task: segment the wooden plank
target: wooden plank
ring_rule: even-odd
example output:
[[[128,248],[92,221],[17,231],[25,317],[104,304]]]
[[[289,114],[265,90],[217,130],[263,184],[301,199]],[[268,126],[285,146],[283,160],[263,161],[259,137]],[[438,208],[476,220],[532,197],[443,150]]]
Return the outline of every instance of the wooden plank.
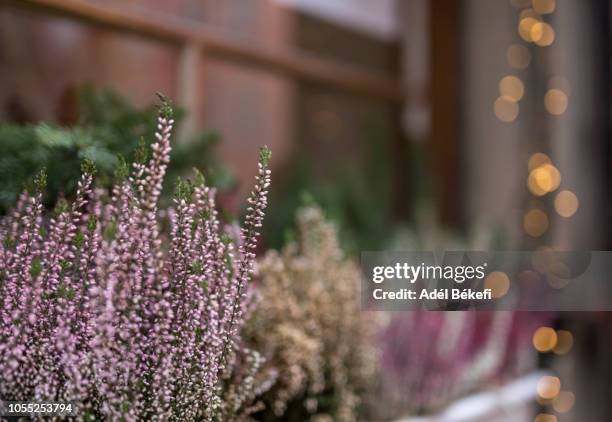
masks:
[[[68,15],[104,26],[136,33],[145,36],[183,44],[198,45],[206,49],[206,54],[223,57],[232,60],[245,62],[250,65],[261,67],[293,77],[328,85],[335,88],[373,97],[383,101],[401,102],[405,95],[400,84],[394,77],[358,69],[354,67],[293,52],[267,48],[251,41],[240,38],[208,25],[188,19],[158,13],[141,8],[112,7],[82,0],[18,0],[9,3],[21,6],[27,6]]]
[[[431,46],[431,70],[432,74],[431,85],[431,141],[432,173],[434,177],[434,194],[441,222],[446,225],[457,226],[462,222],[459,207],[461,200],[459,186],[459,136],[460,128],[459,124],[460,68],[460,26],[460,10],[461,2],[457,0],[430,0]]]
[[[183,46],[181,52],[178,67],[178,103],[188,111],[180,126],[178,139],[186,140],[191,138],[197,131],[197,113],[201,108],[200,100],[203,96],[201,75],[202,71],[202,49],[197,44],[189,43]]]

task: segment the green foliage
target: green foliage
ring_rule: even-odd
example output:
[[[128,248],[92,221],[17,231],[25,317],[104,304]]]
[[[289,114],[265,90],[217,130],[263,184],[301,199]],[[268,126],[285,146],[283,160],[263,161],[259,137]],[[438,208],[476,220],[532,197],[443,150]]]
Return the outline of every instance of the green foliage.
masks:
[[[195,168],[192,169],[195,175],[195,179],[194,183],[196,187],[200,187],[204,186],[206,181],[205,177],[199,169]]]
[[[194,261],[191,265],[191,270],[192,274],[199,275],[203,274],[202,273],[202,265],[200,262]]]
[[[42,266],[40,258],[37,257],[32,260],[31,266],[30,273],[33,278],[35,278],[39,275],[42,270]]]
[[[88,219],[87,226],[88,231],[90,232],[94,232],[97,226],[97,220],[95,214],[91,214]]]
[[[33,195],[33,194],[45,192],[44,191],[47,184],[47,178],[46,169],[44,168],[39,171],[37,175],[32,178],[25,181],[24,185],[24,189]]]
[[[266,146],[265,146],[260,149],[259,156],[259,161],[263,166],[267,166],[271,157],[272,154],[270,149]]]
[[[75,292],[73,289],[68,288],[62,283],[60,283],[56,291],[47,295],[48,298],[55,299],[71,300],[74,298]]]
[[[48,122],[23,126],[7,123],[0,123],[0,216],[13,206],[24,187],[36,187],[32,183],[28,185],[27,181],[42,168],[46,168],[47,177],[37,179],[39,185],[47,180],[45,205],[51,209],[59,197],[69,197],[74,193],[82,165],[84,171],[95,172],[101,185],[110,186],[115,179],[124,179],[129,173],[128,161],[146,161],[147,145],[140,139],[152,139],[155,129],[156,106],[141,108],[134,107],[122,97],[111,90],[84,86],[79,92],[77,108],[78,122],[74,126],[64,127]],[[219,139],[215,132],[197,134],[193,139],[174,141],[168,180],[173,180],[179,175],[187,172],[193,167],[207,170],[206,175],[208,182],[222,188],[233,182],[231,174],[213,156],[212,149]],[[185,112],[175,107],[173,112],[169,101],[163,97],[161,107],[168,117],[172,116],[178,126]],[[171,186],[165,186],[164,198],[171,197]]]
[[[263,229],[267,247],[278,248],[295,237],[293,218],[296,209],[305,205],[318,204],[325,210],[325,214],[340,227],[340,238],[343,249],[350,255],[357,254],[361,250],[382,248],[390,235],[399,217],[398,204],[410,201],[407,192],[397,190],[396,184],[399,179],[394,162],[403,160],[408,164],[408,157],[399,157],[394,145],[396,135],[393,123],[389,119],[387,110],[377,107],[365,107],[356,103],[355,110],[345,116],[352,116],[350,126],[345,122],[343,131],[333,138],[333,142],[321,136],[313,123],[304,121],[299,128],[300,145],[293,158],[285,167],[275,169],[276,181],[271,192],[269,212]],[[346,106],[339,103],[340,110]],[[405,219],[411,216],[401,215]]]
[[[97,169],[95,164],[91,159],[87,158],[85,158],[81,165],[81,171],[82,173],[86,173],[90,175],[95,176],[97,172]]]
[[[119,154],[117,156],[118,163],[114,174],[117,181],[122,181],[126,179],[129,175],[129,165],[123,155]]]
[[[109,241],[115,239],[117,230],[117,222],[113,220],[107,225],[103,235],[106,240]]]
[[[78,230],[73,241],[74,246],[78,249],[80,249],[83,245],[85,238],[83,233],[79,231]]]
[[[159,110],[159,114],[163,117],[167,119],[172,118],[174,115],[174,111],[173,106],[171,102],[167,97],[162,94],[158,92],[157,95],[160,101],[160,105],[158,106]]]
[[[12,248],[15,242],[13,241],[15,240],[8,236],[3,240],[3,244],[6,249]]]
[[[191,199],[195,190],[195,185],[189,179],[183,180],[180,176],[177,180],[175,188],[175,197],[179,200],[183,200],[187,202],[191,201]]]
[[[47,176],[46,169],[44,168],[39,171],[39,173],[35,176],[34,181],[34,185],[35,189],[39,192],[43,192],[45,190],[47,183]]]
[[[143,137],[141,137],[138,142],[137,147],[134,153],[134,161],[140,164],[145,164],[148,159],[148,147]]]
[[[57,200],[54,210],[54,215],[58,216],[68,211],[69,207],[69,205],[65,198],[62,197]]]
[[[344,249],[352,255],[363,249],[381,247],[392,229],[391,216],[392,197],[389,182],[388,169],[378,165],[378,161],[372,161],[372,165],[367,164],[363,167],[353,161],[337,162],[335,168],[330,170],[330,174],[322,175],[315,170],[317,159],[302,154],[299,160],[286,174],[284,179],[277,183],[276,188],[271,193],[269,214],[264,230],[266,239],[271,247],[278,248],[290,241],[294,240],[295,232],[291,216],[300,206],[318,204],[324,208],[327,215],[341,227],[341,242]]]

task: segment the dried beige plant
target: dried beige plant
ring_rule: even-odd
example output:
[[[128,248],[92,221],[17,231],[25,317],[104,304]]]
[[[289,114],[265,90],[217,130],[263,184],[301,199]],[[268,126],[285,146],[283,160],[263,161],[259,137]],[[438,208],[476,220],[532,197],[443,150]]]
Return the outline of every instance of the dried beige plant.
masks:
[[[374,374],[377,358],[372,339],[376,327],[372,314],[363,313],[360,308],[359,291],[360,274],[357,265],[344,257],[338,242],[335,225],[325,219],[320,208],[310,206],[298,211],[298,240],[287,245],[281,252],[271,251],[260,261],[257,291],[261,297],[249,323],[246,336],[251,342],[250,347],[260,351],[267,360],[267,369],[276,371],[277,377],[275,384],[264,396],[270,418],[283,416],[283,420],[319,420],[356,421],[360,398]]]

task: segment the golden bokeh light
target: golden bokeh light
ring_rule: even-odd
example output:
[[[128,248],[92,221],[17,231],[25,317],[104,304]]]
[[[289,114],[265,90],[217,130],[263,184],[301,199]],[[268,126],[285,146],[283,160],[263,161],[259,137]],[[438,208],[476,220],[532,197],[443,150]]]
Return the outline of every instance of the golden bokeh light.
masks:
[[[516,101],[509,97],[501,96],[496,99],[494,106],[494,112],[498,119],[505,122],[510,122],[514,121],[517,117],[519,112],[519,107]]]
[[[574,215],[577,211],[579,206],[579,202],[577,196],[572,192],[568,190],[563,190],[557,194],[554,202],[554,206],[556,211],[559,215],[563,217],[568,218]]]
[[[555,411],[559,413],[566,413],[570,411],[573,407],[575,403],[575,396],[573,392],[567,391],[560,391],[559,395],[552,400],[552,406]]]
[[[548,163],[537,168],[530,173],[530,177],[538,187],[545,192],[550,192],[554,186],[553,173],[550,171],[548,171]]]
[[[562,90],[555,88],[548,90],[544,98],[544,103],[546,110],[550,113],[554,115],[559,115],[563,114],[566,110],[568,105],[568,97]]]
[[[540,187],[547,190],[551,192],[557,189],[561,182],[561,175],[558,169],[554,165],[550,164],[545,164],[534,170],[536,181],[540,182]],[[543,179],[541,178],[543,173],[548,174]],[[546,184],[542,183],[542,180],[546,180],[548,182]]]
[[[535,42],[542,38],[544,30],[544,23],[542,22],[538,22],[531,27],[530,30],[529,37],[530,35],[531,40]]]
[[[549,223],[548,217],[545,212],[539,209],[530,209],[525,215],[523,219],[523,225],[525,232],[529,235],[533,237],[539,237],[543,235],[548,229]]]
[[[550,158],[546,154],[541,152],[537,152],[532,155],[531,156],[528,161],[528,167],[529,171],[532,171],[538,167],[539,167],[545,164],[551,164],[552,162]]]
[[[554,0],[532,0],[532,6],[535,11],[540,14],[549,14],[554,12],[556,5],[556,1]]]
[[[511,44],[506,53],[506,57],[508,62],[511,67],[518,69],[525,69],[529,64],[531,60],[531,54],[528,48],[520,44]]]
[[[533,40],[531,36],[531,31],[534,25],[538,24],[540,21],[534,17],[528,16],[527,17],[521,18],[519,23],[518,30],[520,37],[524,40],[528,42],[532,42]]]
[[[570,352],[573,346],[574,342],[573,336],[571,332],[566,330],[557,330],[557,341],[555,347],[553,348],[553,352],[558,355],[562,355],[566,354]]]
[[[534,422],[557,422],[558,420],[556,416],[552,414],[548,414],[540,413],[542,414],[538,414],[534,420]]]
[[[541,188],[540,187],[536,181],[535,177],[532,177],[532,172],[528,178],[528,183],[527,181],[528,188],[531,193],[536,196],[542,196],[548,193],[547,191]]]
[[[500,298],[507,294],[510,286],[510,281],[507,275],[503,272],[498,271],[494,271],[487,275],[484,282],[485,289],[491,289],[491,293],[493,298]]]
[[[522,98],[524,94],[524,85],[520,78],[510,75],[502,78],[499,84],[499,91],[502,97],[506,97],[511,99],[516,102]]]
[[[542,47],[550,46],[554,42],[555,36],[555,32],[551,25],[544,22],[537,22],[531,26],[529,36],[533,42]]]
[[[561,383],[558,377],[552,376],[544,376],[538,381],[537,388],[537,392],[539,396],[543,399],[550,400],[555,398],[559,394],[561,386]]]
[[[535,349],[539,352],[543,353],[551,351],[556,346],[557,342],[557,334],[555,330],[549,327],[539,327],[534,333],[532,338],[532,342]]]
[[[549,163],[545,163],[537,167],[531,171],[528,177],[528,188],[535,196],[542,196],[557,189],[561,182],[561,174],[555,166]]]

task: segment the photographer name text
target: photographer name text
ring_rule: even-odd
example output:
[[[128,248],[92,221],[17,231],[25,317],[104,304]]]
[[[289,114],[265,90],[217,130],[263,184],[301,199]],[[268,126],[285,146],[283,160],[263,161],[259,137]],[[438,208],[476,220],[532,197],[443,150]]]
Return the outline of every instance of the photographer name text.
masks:
[[[373,289],[373,298],[376,300],[465,300],[469,301],[476,300],[492,300],[492,290],[488,289],[480,290],[452,288],[454,289],[435,289],[431,290],[423,289],[419,292],[408,289],[402,289],[394,291],[386,291],[381,288]]]
[[[474,289],[474,283],[469,289],[467,286],[455,287],[435,285],[435,283],[446,283],[451,282],[456,285],[460,285],[467,281],[479,283],[483,281],[486,274],[487,262],[477,266],[469,265],[428,265],[424,263],[413,265],[405,262],[387,266],[376,266],[372,268],[371,281],[374,285],[372,291],[373,300],[382,301],[390,300],[429,301],[433,300],[442,301],[485,301],[493,299],[492,289],[485,288],[481,289]],[[399,281],[409,288],[398,288],[397,284],[392,288],[387,288],[382,284],[387,281]],[[426,282],[429,286],[418,288],[414,285],[417,281]]]

